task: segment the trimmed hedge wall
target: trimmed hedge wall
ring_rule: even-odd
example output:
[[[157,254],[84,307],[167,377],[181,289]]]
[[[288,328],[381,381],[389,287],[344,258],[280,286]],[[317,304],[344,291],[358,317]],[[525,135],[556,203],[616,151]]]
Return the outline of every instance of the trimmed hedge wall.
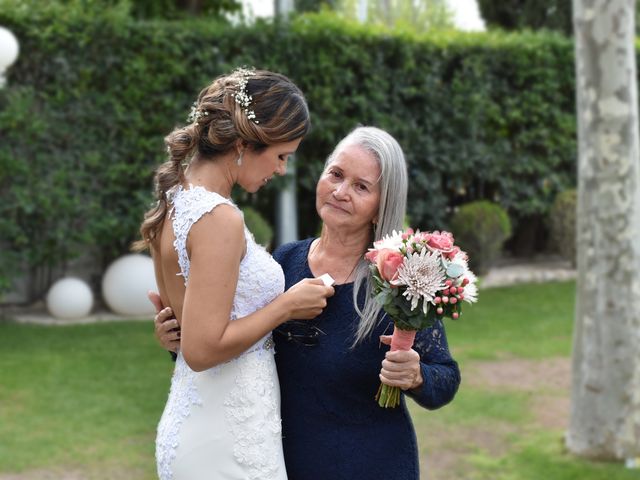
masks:
[[[138,22],[116,15],[87,18],[77,14],[58,19],[0,12],[0,24],[12,29],[21,42],[21,57],[10,71],[8,87],[0,91],[0,245],[2,249],[0,276],[6,281],[20,260],[35,268],[59,266],[83,251],[98,255],[104,265],[125,251],[136,236],[139,222],[150,201],[153,169],[164,159],[163,136],[184,120],[198,91],[214,77],[239,65],[252,65],[281,72],[293,79],[308,96],[313,127],[297,154],[298,190],[301,236],[313,235],[317,230],[314,202],[315,183],[325,158],[337,141],[358,124],[371,124],[389,130],[403,146],[410,166],[410,224],[426,229],[446,228],[453,206],[484,198],[500,203],[509,213],[516,227],[546,214],[556,194],[575,185],[575,134],[573,49],[569,40],[557,34],[434,33],[429,36],[397,34],[345,22],[325,13],[300,16],[290,25],[263,23],[233,28],[208,21]],[[238,191],[239,204],[250,204],[272,222],[277,182],[253,197]]]

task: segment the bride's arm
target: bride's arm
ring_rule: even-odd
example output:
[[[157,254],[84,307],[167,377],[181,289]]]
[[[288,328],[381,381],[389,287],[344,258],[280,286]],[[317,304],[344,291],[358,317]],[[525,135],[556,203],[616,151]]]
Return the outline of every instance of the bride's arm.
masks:
[[[190,260],[190,269],[181,318],[181,351],[191,370],[201,371],[234,358],[249,348],[277,326],[292,318],[315,318],[326,305],[326,297],[333,293],[333,289],[324,286],[321,280],[307,280],[299,283],[264,307],[248,316],[232,321],[230,317],[238,279],[240,262],[245,248],[244,225],[241,217],[234,208],[222,205],[203,217],[191,228],[187,241]]]

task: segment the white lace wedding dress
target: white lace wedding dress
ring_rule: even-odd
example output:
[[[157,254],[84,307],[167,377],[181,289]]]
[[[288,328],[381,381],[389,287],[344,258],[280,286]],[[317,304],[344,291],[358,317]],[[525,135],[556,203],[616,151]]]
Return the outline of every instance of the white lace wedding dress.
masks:
[[[189,368],[182,355],[178,353],[167,403],[158,427],[156,442],[156,455],[158,475],[161,480],[268,479],[286,480],[286,476],[281,439],[280,396],[272,338],[268,335],[239,357],[205,371],[196,373]],[[251,234],[245,227],[246,253],[241,262],[237,287],[230,320],[248,315],[272,301],[284,288],[284,278],[281,268],[264,249],[256,244]],[[175,238],[174,244],[178,254],[181,271],[186,285],[188,281],[190,264],[186,249],[187,235],[192,225],[220,204],[234,205],[229,199],[199,187],[184,188],[178,187],[168,195]]]

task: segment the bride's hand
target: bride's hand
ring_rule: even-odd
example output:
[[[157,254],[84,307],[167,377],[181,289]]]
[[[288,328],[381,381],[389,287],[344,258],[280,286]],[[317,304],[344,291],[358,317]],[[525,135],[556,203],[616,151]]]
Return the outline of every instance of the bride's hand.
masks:
[[[156,309],[156,315],[154,318],[154,326],[156,338],[162,347],[167,350],[176,353],[180,345],[180,329],[177,320],[173,317],[173,313],[170,307],[164,308],[159,294],[155,292],[149,292],[148,297]]]
[[[326,286],[321,278],[305,278],[289,288],[289,289],[280,296],[288,300],[289,308],[289,319],[312,319],[321,314],[323,309],[327,306],[327,298],[334,294],[334,288],[331,286]]]

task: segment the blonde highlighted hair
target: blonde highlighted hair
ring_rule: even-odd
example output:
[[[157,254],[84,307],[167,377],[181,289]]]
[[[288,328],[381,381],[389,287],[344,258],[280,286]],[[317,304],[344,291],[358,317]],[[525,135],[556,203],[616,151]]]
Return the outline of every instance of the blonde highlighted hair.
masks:
[[[234,148],[238,140],[253,150],[260,151],[271,145],[290,141],[303,137],[310,129],[310,118],[307,104],[303,94],[293,82],[283,75],[265,70],[252,70],[250,75],[245,75],[246,70],[237,70],[229,74],[218,77],[208,86],[201,91],[193,108],[199,113],[193,123],[174,130],[164,139],[170,159],[157,168],[155,175],[155,195],[157,202],[146,214],[140,229],[142,239],[134,243],[133,250],[144,250],[155,243],[168,211],[167,192],[184,181],[184,164],[197,153],[201,159],[214,160]],[[235,98],[240,86],[243,93],[251,97],[251,111],[255,118],[249,116]]]

